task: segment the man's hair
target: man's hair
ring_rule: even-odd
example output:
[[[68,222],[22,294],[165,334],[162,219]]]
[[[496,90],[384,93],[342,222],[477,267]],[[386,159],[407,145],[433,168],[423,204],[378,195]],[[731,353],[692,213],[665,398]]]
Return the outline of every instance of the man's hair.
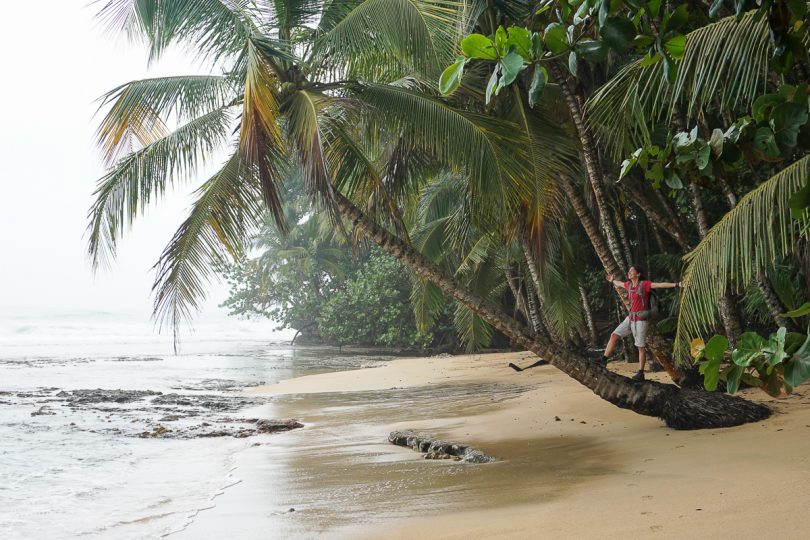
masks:
[[[632,266],[636,271],[640,278],[645,278],[646,274],[643,267],[642,266],[637,264],[633,264]]]

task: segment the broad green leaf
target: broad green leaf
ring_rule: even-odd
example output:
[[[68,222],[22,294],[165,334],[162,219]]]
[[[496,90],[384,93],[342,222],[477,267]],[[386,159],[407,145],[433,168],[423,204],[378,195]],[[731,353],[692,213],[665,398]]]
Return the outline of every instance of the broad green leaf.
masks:
[[[439,85],[440,92],[444,95],[452,94],[459,86],[463,75],[463,71],[466,60],[462,57],[444,70],[440,78]]]
[[[532,59],[532,42],[531,33],[525,28],[518,26],[513,26],[508,29],[508,37],[507,42],[509,46],[513,47],[513,50],[519,54],[524,60],[529,61]]]
[[[500,64],[498,64],[493,71],[487,85],[485,93],[485,101],[487,105],[489,104],[498,84],[499,75],[501,70]]]
[[[780,156],[780,150],[776,142],[774,133],[769,127],[763,126],[757,129],[755,133],[753,143],[756,148],[768,157],[772,158],[776,158]]]
[[[679,190],[685,188],[679,175],[673,171],[668,171],[668,173],[665,177],[665,184],[672,189]]]
[[[623,17],[609,17],[601,28],[601,36],[606,45],[621,53],[631,47],[634,38],[636,34],[636,29],[632,22],[628,19]]]
[[[689,15],[687,3],[682,3],[671,13],[665,14],[661,27],[661,33],[675,32],[684,26],[688,21]]]
[[[752,115],[756,121],[762,121],[768,118],[771,109],[777,105],[784,102],[784,98],[777,94],[764,94],[755,99],[752,105]]]
[[[587,39],[581,41],[576,45],[576,49],[579,55],[583,57],[586,60],[592,62],[599,62],[605,59],[608,53],[608,49],[603,42]]]
[[[739,388],[741,378],[744,371],[744,367],[733,365],[726,373],[727,392],[730,394],[735,394]]]
[[[786,3],[790,11],[795,18],[800,20],[804,18],[807,13],[807,4],[805,0],[788,0],[784,3]]]
[[[722,130],[715,128],[712,132],[710,139],[708,143],[716,157],[718,157],[722,154],[723,150],[724,140],[724,135]]]
[[[646,3],[646,8],[648,13],[653,17],[657,17],[661,6],[661,0],[651,0]]]
[[[681,34],[677,34],[664,43],[664,47],[669,54],[676,60],[680,60],[684,57],[686,44],[686,36]]]
[[[720,360],[725,352],[729,345],[728,339],[724,336],[720,335],[714,335],[706,345],[704,351],[704,355],[710,360]]]
[[[801,218],[807,211],[810,206],[810,177],[803,187],[791,196],[788,201],[788,205],[792,216],[796,219]],[[795,310],[787,313],[788,317],[800,317],[810,313],[810,303],[806,303]]]
[[[787,312],[783,315],[793,318],[797,318],[805,316],[810,314],[810,302],[807,302],[798,308]],[[809,189],[810,183],[807,183],[803,189]],[[810,192],[808,192],[807,196],[810,197]],[[808,200],[808,204],[810,204],[810,200]],[[791,209],[793,206],[791,203]],[[806,209],[806,206],[802,207]]]
[[[641,67],[647,67],[655,64],[659,62],[663,59],[662,55],[659,53],[654,53],[651,50],[641,61]]]
[[[664,179],[664,173],[663,166],[661,162],[655,162],[645,173],[645,178],[649,180],[656,181],[660,181]]]
[[[755,332],[744,332],[737,341],[737,345],[732,354],[732,362],[741,366],[750,366],[754,360],[763,355],[763,350],[767,344],[766,340],[761,336]]]
[[[571,51],[569,54],[568,63],[569,70],[571,74],[575,77],[577,76],[577,69],[578,65],[577,60],[577,56],[575,51]]]
[[[470,34],[462,40],[461,45],[462,52],[468,57],[477,59],[490,60],[495,60],[497,56],[494,43],[486,36],[479,34]]]
[[[785,382],[791,386],[795,387],[810,379],[810,336],[808,336],[803,344],[791,357],[785,364],[784,372]]]
[[[507,33],[503,26],[499,26],[495,34],[495,47],[499,56],[502,58],[506,56],[509,49]]]
[[[706,363],[702,365],[704,378],[704,387],[710,391],[716,391],[719,380],[719,374],[721,362],[720,358],[713,359],[709,359]]]
[[[796,146],[799,129],[808,121],[808,111],[806,103],[782,103],[773,108],[770,117],[769,123],[775,134],[775,139],[780,146],[792,147]]]
[[[538,102],[539,96],[548,81],[548,73],[545,67],[536,64],[534,71],[531,84],[529,90],[529,102],[531,108]]]
[[[512,83],[523,68],[524,66],[523,57],[515,51],[511,51],[501,60],[500,64],[502,69],[501,86],[505,87]]]
[[[547,26],[544,35],[544,41],[547,47],[552,53],[556,55],[568,50],[569,46],[567,42],[566,27],[560,23],[552,23]]]
[[[543,51],[542,44],[542,35],[534,31],[531,38],[532,42],[532,60],[539,60],[542,56]]]
[[[621,165],[620,176],[619,178],[621,179],[637,164],[637,160],[633,158],[627,159],[623,161]]]
[[[701,170],[705,169],[709,163],[710,158],[711,154],[711,147],[703,140],[696,141],[698,146],[695,162],[696,166]]]

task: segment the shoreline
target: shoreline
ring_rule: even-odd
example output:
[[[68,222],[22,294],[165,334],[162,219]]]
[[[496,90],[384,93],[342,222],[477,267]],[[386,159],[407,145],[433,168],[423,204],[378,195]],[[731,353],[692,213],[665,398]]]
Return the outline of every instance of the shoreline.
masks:
[[[695,431],[676,431],[665,427],[659,419],[641,416],[609,404],[549,365],[518,373],[507,367],[508,361],[527,366],[536,359],[532,354],[524,352],[459,356],[395,359],[378,367],[305,376],[250,389],[249,393],[282,398],[295,395],[302,399],[362,392],[415,391],[430,393],[431,386],[464,385],[471,387],[484,384],[520,390],[485,404],[486,395],[460,397],[452,414],[423,414],[421,420],[404,411],[397,420],[363,426],[368,445],[379,445],[389,432],[404,428],[432,433],[449,442],[471,445],[499,459],[504,467],[525,463],[528,476],[537,472],[540,492],[516,485],[513,495],[508,487],[481,485],[472,490],[469,499],[434,512],[422,509],[404,515],[374,515],[365,522],[320,529],[330,536],[346,538],[407,538],[426,533],[435,538],[507,538],[538,537],[620,538],[697,538],[721,535],[803,537],[803,495],[810,495],[810,394],[804,386],[788,397],[773,400],[756,388],[740,393],[745,398],[768,403],[775,411],[767,421],[732,428]],[[380,451],[411,461],[427,475],[446,464],[429,463],[412,450],[392,446]],[[609,368],[630,375],[638,366],[614,361]],[[649,374],[651,379],[668,381],[666,373]],[[466,467],[495,467],[496,465],[462,465]],[[403,494],[402,506],[408,507],[407,494]]]

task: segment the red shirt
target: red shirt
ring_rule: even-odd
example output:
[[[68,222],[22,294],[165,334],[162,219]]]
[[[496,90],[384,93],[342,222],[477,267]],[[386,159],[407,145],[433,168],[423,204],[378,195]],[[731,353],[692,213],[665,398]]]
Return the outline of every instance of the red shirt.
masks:
[[[650,302],[651,281],[640,281],[638,287],[634,287],[631,281],[628,281],[623,284],[627,291],[631,305],[631,312],[637,312],[649,310]]]

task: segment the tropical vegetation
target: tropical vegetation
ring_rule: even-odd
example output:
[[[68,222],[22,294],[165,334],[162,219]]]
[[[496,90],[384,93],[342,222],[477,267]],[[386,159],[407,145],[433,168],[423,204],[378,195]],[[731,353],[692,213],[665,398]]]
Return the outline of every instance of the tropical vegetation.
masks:
[[[226,260],[244,260],[267,218],[292,239],[299,224],[285,217],[283,181],[300,173],[311,213],[345,231],[349,246],[370,242],[408,268],[412,278],[411,305],[419,331],[430,329],[450,299],[469,333],[464,341],[483,346],[495,331],[545,359],[610,402],[682,429],[733,425],[766,417],[768,409],[726,394],[686,388],[691,340],[720,330],[733,345],[745,330],[767,332],[794,322],[782,314],[804,302],[810,273],[806,220],[807,12],[804,2],[762,1],[672,3],[656,1],[300,0],[110,0],[99,15],[114,29],[146,42],[153,61],[174,43],[190,47],[214,67],[211,75],[137,80],[107,93],[97,138],[110,170],[100,181],[89,217],[90,257],[96,265],[104,263],[131,221],[172,183],[189,179],[224,148],[230,151],[221,168],[198,189],[196,203],[156,265],[155,316],[173,328],[191,315],[205,292],[205,283]],[[649,346],[654,356],[683,387],[629,380],[588,359],[582,352],[618,314],[625,299],[601,281],[605,274],[621,275],[640,261],[660,280],[685,281],[684,293],[662,298],[668,315]]]

